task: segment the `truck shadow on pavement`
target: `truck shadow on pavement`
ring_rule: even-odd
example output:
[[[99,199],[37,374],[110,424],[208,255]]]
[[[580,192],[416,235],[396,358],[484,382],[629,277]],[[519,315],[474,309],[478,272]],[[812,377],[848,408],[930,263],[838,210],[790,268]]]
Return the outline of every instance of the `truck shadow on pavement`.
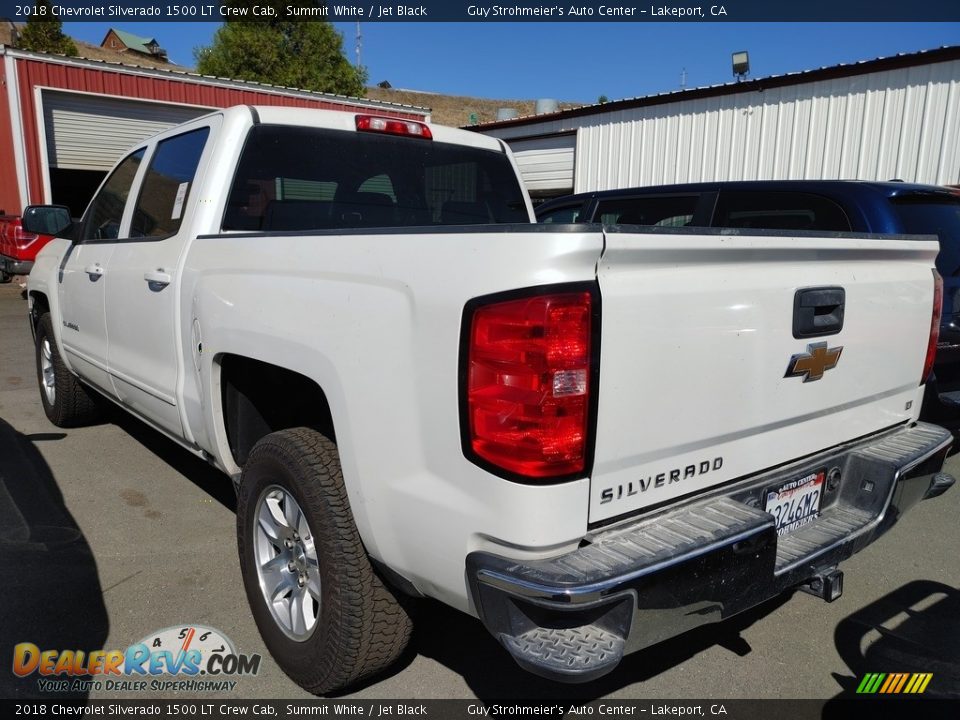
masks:
[[[214,500],[233,512],[236,512],[236,496],[231,479],[218,469],[199,458],[129,414],[111,406],[108,411],[107,421],[117,426],[170,467],[210,496]]]
[[[412,650],[435,660],[461,675],[479,700],[489,703],[496,701],[544,698],[587,703],[633,684],[647,680],[686,661],[710,647],[718,645],[739,656],[746,656],[753,650],[741,635],[743,630],[789,601],[791,594],[786,593],[721,623],[704,626],[639,652],[627,655],[613,672],[595,681],[583,684],[564,684],[548,681],[521,669],[478,620],[433,601],[417,602],[411,612],[415,623]]]
[[[87,691],[43,692],[38,687],[38,672],[21,678],[13,673],[14,648],[17,643],[32,643],[42,650],[102,650],[108,634],[109,625],[96,563],[89,544],[66,507],[57,483],[33,442],[62,440],[64,433],[49,433],[27,436],[18,432],[4,420],[0,419],[0,698],[87,698]]]
[[[835,631],[835,641],[838,652],[852,675],[833,675],[841,688],[836,700],[858,697],[857,690],[866,673],[933,673],[923,693],[925,698],[960,699],[960,590],[935,581],[917,580],[906,584],[853,613],[840,622]]]

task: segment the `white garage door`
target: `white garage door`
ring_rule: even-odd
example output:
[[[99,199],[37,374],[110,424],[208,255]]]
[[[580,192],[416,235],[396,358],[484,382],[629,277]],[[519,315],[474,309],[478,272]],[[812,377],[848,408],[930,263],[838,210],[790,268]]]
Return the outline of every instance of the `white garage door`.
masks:
[[[513,152],[527,190],[534,195],[553,195],[573,192],[576,138],[575,134],[560,136],[520,140],[506,139]]]
[[[172,126],[207,113],[209,109],[49,91],[41,91],[48,163],[51,168],[106,171],[135,144],[148,137]]]

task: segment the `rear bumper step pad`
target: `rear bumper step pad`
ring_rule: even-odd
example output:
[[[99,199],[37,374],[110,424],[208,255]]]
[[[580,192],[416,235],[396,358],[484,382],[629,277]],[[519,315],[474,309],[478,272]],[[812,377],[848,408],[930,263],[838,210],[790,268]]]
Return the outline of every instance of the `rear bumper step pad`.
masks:
[[[474,552],[467,557],[467,573],[473,598],[482,621],[521,666],[540,675],[567,682],[585,682],[610,672],[628,652],[639,650],[703,624],[723,620],[827,571],[880,536],[913,504],[946,491],[954,479],[940,472],[952,437],[947,430],[923,423],[892,430],[751,479],[676,507],[591,535],[586,546],[553,559],[518,561],[486,552]],[[824,498],[819,518],[789,534],[778,537],[773,516],[759,508],[766,490],[813,468],[830,467],[838,481]]]

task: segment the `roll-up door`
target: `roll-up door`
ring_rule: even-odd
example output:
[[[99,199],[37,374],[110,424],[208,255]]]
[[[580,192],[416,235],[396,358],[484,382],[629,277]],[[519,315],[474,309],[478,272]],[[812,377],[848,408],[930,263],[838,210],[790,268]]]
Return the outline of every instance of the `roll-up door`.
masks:
[[[210,109],[43,90],[42,101],[48,164],[51,168],[81,170],[107,171],[135,144],[152,135],[172,126],[208,113]]]
[[[565,135],[531,139],[507,140],[513,152],[524,183],[528,191],[534,196],[562,195],[573,191],[575,158],[576,134]]]

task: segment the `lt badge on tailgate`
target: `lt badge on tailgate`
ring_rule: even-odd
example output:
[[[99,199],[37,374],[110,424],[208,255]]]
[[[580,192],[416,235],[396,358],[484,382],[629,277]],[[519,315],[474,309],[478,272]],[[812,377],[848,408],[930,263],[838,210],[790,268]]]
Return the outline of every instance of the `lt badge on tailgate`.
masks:
[[[821,379],[826,371],[834,368],[838,363],[843,347],[829,348],[826,342],[808,344],[806,353],[794,354],[790,360],[784,377],[791,377],[802,376],[804,383]]]

